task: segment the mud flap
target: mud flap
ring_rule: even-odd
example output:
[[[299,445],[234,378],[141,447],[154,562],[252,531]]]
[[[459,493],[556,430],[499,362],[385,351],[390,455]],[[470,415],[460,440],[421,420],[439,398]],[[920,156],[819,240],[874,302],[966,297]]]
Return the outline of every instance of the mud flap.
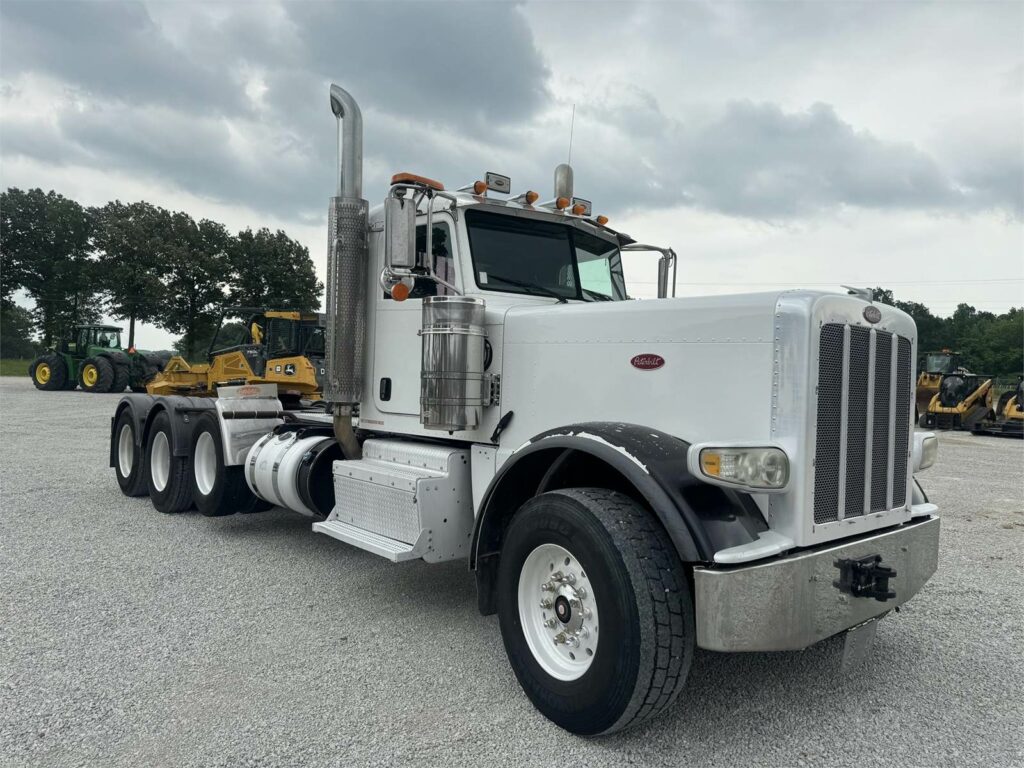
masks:
[[[847,630],[845,634],[843,654],[841,664],[841,671],[846,672],[863,664],[871,654],[879,620],[888,614],[883,614]]]

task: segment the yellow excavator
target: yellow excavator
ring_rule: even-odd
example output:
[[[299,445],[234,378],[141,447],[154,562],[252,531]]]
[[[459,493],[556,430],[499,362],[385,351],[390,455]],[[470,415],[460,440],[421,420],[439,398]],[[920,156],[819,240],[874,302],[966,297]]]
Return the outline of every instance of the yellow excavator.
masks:
[[[153,395],[217,396],[217,386],[247,384],[276,384],[281,401],[316,400],[321,399],[325,362],[324,329],[320,314],[286,310],[268,310],[260,308],[232,307],[224,309],[207,353],[207,363],[190,364],[181,356],[173,356],[158,375],[147,383],[146,391]]]

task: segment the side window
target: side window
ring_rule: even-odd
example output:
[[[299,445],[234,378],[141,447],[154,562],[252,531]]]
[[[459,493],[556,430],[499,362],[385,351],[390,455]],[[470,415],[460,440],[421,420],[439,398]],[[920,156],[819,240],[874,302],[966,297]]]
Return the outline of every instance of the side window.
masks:
[[[444,222],[433,224],[431,249],[434,275],[449,283],[455,284],[455,266],[449,226]],[[414,299],[437,295],[448,295],[450,290],[428,278],[416,278],[414,285],[410,292],[409,299]],[[417,259],[420,264],[426,263],[426,225],[418,225],[416,233],[416,243]],[[383,298],[390,300],[391,296],[384,291]]]

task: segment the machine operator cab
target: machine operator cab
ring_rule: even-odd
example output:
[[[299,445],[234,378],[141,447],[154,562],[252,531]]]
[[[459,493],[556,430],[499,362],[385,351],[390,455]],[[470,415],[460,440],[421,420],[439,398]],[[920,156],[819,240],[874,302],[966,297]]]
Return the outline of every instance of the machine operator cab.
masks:
[[[664,297],[674,292],[676,254],[671,249],[642,245],[607,227],[608,218],[592,215],[590,202],[571,196],[571,169],[561,165],[556,172],[556,196],[550,203],[538,203],[539,195],[532,191],[506,198],[489,195],[490,191],[508,194],[509,179],[489,173],[486,180],[450,193],[438,182],[409,174],[396,174],[386,204],[370,213],[371,231],[380,233],[371,244],[370,280],[374,283],[375,306],[370,319],[374,341],[369,347],[373,358],[370,385],[378,411],[412,416],[419,413],[419,371],[422,298],[439,295],[472,295],[484,298],[489,309],[500,310],[522,303],[591,303],[628,300],[622,257],[626,251],[652,251],[661,255],[658,265],[658,296]],[[488,326],[489,354],[500,355],[500,326]]]

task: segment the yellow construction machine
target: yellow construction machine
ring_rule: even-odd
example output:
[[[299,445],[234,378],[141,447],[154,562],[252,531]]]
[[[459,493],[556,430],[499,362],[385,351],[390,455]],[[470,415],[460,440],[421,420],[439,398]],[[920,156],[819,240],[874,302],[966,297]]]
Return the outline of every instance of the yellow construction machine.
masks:
[[[917,407],[920,413],[919,423],[921,427],[945,430],[975,430],[992,412],[992,381],[990,377],[972,373],[962,366],[959,355],[946,349],[941,352],[928,354],[917,384]]]
[[[146,390],[150,395],[168,395],[217,396],[217,386],[247,384],[276,384],[282,401],[317,400],[321,398],[325,365],[324,330],[320,315],[295,311],[233,307],[224,310],[207,354],[208,363],[190,364],[181,356],[172,357],[159,375],[147,383]]]
[[[972,430],[976,434],[989,434],[1024,438],[1024,375],[1018,379],[1016,387],[1001,393],[991,418],[984,419],[978,427]]]

